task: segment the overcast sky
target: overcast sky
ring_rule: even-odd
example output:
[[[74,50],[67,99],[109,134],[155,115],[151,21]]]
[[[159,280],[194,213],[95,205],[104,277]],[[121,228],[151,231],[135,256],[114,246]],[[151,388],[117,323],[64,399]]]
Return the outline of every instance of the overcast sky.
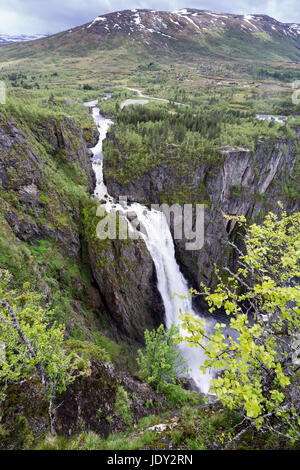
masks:
[[[191,8],[204,9],[219,12],[245,14],[250,13],[267,14],[283,22],[291,22],[300,23],[300,0],[197,0],[150,0],[146,1],[140,0],[28,0],[0,0],[0,34],[53,33],[86,23],[98,16],[105,13],[126,9],[145,8],[172,11],[182,8]]]

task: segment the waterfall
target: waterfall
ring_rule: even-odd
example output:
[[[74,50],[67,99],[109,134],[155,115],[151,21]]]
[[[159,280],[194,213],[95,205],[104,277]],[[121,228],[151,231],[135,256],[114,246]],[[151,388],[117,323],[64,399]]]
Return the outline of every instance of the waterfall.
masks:
[[[105,200],[107,210],[116,209],[126,216],[126,210],[135,212],[139,221],[145,230],[141,234],[145,241],[148,250],[153,260],[156,269],[158,285],[157,286],[163,300],[165,311],[165,322],[168,329],[173,323],[180,328],[181,323],[179,318],[180,312],[185,313],[186,312],[199,317],[193,308],[191,299],[189,296],[189,290],[187,282],[180,270],[175,257],[175,249],[173,239],[165,216],[162,212],[155,210],[150,210],[138,203],[134,203],[127,207],[123,205],[113,203],[113,198],[109,196],[103,178],[103,168],[102,145],[112,121],[101,116],[99,108],[92,102],[91,106],[94,121],[99,131],[99,140],[96,146],[91,149],[93,154],[93,166],[96,176],[96,187],[94,195],[102,201]],[[211,376],[208,372],[204,375],[199,368],[204,362],[204,355],[201,348],[190,348],[185,344],[181,344],[180,347],[183,356],[187,359],[191,377],[194,381],[196,386],[204,393],[208,393]],[[211,328],[211,324],[206,318],[206,329]],[[182,295],[185,299],[181,299]]]
[[[164,213],[156,210],[150,210],[140,204],[135,203],[130,206],[137,215],[138,219],[146,230],[147,235],[144,235],[146,245],[155,265],[158,283],[157,286],[163,300],[165,311],[165,322],[168,329],[173,323],[180,328],[181,322],[179,318],[180,312],[185,313],[187,312],[197,316],[193,309],[191,297],[189,295],[189,288],[186,280],[180,270],[175,257],[175,250],[174,243],[167,220]],[[204,355],[201,348],[189,348],[184,342],[180,347],[182,354],[188,361],[188,365],[190,369],[190,375],[199,389],[204,393],[208,393],[210,384],[211,377],[209,373],[203,374],[199,368],[204,362]],[[211,326],[206,318],[206,330]]]

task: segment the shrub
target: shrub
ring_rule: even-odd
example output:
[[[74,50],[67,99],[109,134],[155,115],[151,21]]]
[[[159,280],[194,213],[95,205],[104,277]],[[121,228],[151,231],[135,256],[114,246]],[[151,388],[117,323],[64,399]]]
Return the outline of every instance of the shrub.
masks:
[[[146,348],[145,352],[138,351],[139,356],[137,360],[140,370],[141,375],[150,385],[160,391],[167,381],[174,383],[178,375],[189,372],[186,363],[176,345],[173,336],[179,333],[179,329],[173,325],[167,331],[162,324],[160,327],[156,330],[151,331],[145,330],[145,338]]]
[[[114,407],[114,411],[116,414],[121,416],[125,425],[130,425],[132,422],[132,414],[130,410],[131,404],[127,393],[125,389],[121,386],[119,386],[117,390],[116,397],[116,399]]]
[[[299,341],[300,327],[300,288],[299,284],[300,272],[300,213],[295,213],[289,216],[283,211],[280,217],[272,213],[268,214],[261,226],[254,224],[247,229],[245,238],[246,252],[243,256],[239,250],[239,268],[235,274],[229,268],[225,268],[229,275],[228,279],[220,282],[213,294],[203,286],[211,313],[222,307],[230,318],[230,328],[236,333],[236,337],[228,337],[225,324],[216,323],[214,334],[210,335],[209,342],[205,341],[204,323],[189,314],[182,315],[183,326],[188,332],[188,336],[180,338],[192,346],[202,346],[207,357],[202,370],[213,368],[219,371],[218,377],[212,380],[212,391],[229,409],[243,410],[244,414],[245,430],[252,428],[269,430],[292,440],[300,440],[299,413],[299,404],[293,397],[299,386],[299,379],[296,375],[299,352],[296,348]],[[237,217],[237,222],[244,225],[246,220],[242,217]]]

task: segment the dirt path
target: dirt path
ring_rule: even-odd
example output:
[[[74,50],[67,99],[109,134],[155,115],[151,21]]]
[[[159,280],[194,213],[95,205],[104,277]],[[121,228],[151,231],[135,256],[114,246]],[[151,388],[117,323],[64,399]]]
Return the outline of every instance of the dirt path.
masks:
[[[162,102],[171,103],[171,101],[167,99],[159,98],[147,95],[145,95],[138,89],[124,86],[123,88],[128,89],[126,90],[132,91],[136,93],[140,99],[128,99],[121,103],[120,108],[122,109],[126,106],[133,104],[146,104],[151,101],[153,102],[158,101]],[[174,104],[183,106],[187,106],[185,104],[177,102],[174,102]]]

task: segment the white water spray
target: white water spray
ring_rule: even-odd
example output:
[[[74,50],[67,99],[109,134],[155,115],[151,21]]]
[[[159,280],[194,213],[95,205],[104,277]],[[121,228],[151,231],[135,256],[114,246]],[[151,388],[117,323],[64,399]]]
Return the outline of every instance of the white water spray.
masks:
[[[155,265],[156,269],[158,283],[157,286],[163,300],[165,311],[165,321],[168,329],[173,324],[179,327],[181,326],[180,313],[189,313],[197,316],[193,308],[188,285],[186,280],[182,274],[176,261],[174,242],[165,216],[163,212],[148,209],[140,204],[135,203],[130,206],[137,215],[138,220],[142,223],[146,230],[147,234],[144,238],[146,245]],[[191,377],[197,386],[202,392],[206,393],[209,391],[211,376],[207,373],[204,375],[199,368],[204,362],[204,355],[201,348],[190,348],[184,343],[180,345],[183,356],[187,359]],[[208,327],[208,321],[206,318],[206,330]]]
[[[188,312],[193,315],[198,316],[194,311],[191,299],[189,296],[189,290],[187,282],[182,274],[176,261],[174,243],[165,215],[161,211],[151,210],[140,204],[135,203],[126,208],[119,204],[113,204],[113,198],[108,195],[106,186],[103,177],[103,164],[102,145],[112,121],[101,116],[99,109],[93,101],[91,104],[94,121],[99,131],[99,140],[96,146],[91,149],[93,153],[93,166],[96,176],[96,187],[94,195],[101,200],[105,199],[107,202],[107,210],[110,211],[113,205],[115,210],[118,210],[126,215],[126,209],[135,212],[139,221],[145,229],[146,234],[140,234],[144,239],[149,252],[153,260],[156,270],[158,283],[157,286],[163,300],[165,311],[165,321],[168,329],[173,324],[180,327],[181,323],[179,318],[181,310],[182,313]],[[180,348],[184,357],[188,360],[188,365],[190,369],[190,375],[199,389],[204,393],[208,393],[212,376],[208,372],[204,375],[199,368],[204,362],[204,355],[201,348],[190,348],[185,344],[181,344]],[[206,318],[206,329],[211,326]],[[181,299],[182,295],[186,299]]]

